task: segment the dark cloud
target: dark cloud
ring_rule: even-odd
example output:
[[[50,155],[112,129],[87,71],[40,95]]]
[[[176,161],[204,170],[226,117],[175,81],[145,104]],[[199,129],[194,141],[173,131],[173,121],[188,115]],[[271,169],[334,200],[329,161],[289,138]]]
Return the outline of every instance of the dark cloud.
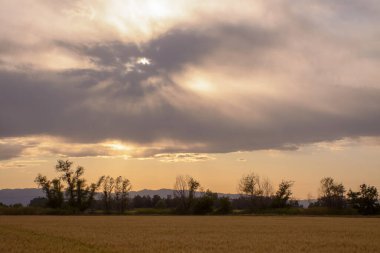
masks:
[[[0,112],[2,137],[44,134],[63,137],[78,141],[93,142],[115,138],[142,144],[167,139],[188,143],[190,148],[169,148],[164,151],[222,152],[271,148],[292,149],[292,145],[318,141],[333,140],[346,137],[380,134],[380,112],[378,102],[380,98],[380,91],[372,88],[327,87],[330,94],[326,95],[322,86],[315,90],[315,95],[323,99],[319,103],[327,103],[342,113],[331,113],[305,107],[294,101],[269,100],[252,102],[250,106],[253,114],[259,110],[267,119],[262,121],[250,120],[250,115],[242,115],[243,120],[234,120],[210,106],[196,104],[187,108],[178,108],[163,99],[155,108],[141,107],[138,113],[127,111],[115,111],[113,106],[120,101],[107,98],[109,104],[100,111],[84,105],[84,101],[91,98],[87,87],[68,78],[72,83],[63,81],[60,74],[32,76],[17,73],[1,72]],[[192,143],[204,143],[203,147],[194,147]],[[126,104],[130,97],[124,96]],[[323,98],[317,92],[323,92]]]
[[[204,58],[221,48],[224,50],[239,51],[243,49],[259,54],[263,48],[267,50],[275,45],[283,45],[284,41],[281,41],[281,30],[273,31],[254,26],[239,24],[240,25],[221,24],[211,28],[199,29],[173,29],[153,40],[141,44],[129,43],[123,43],[118,41],[101,43],[78,44],[62,41],[56,41],[55,45],[87,57],[94,63],[100,67],[108,67],[122,71],[125,71],[125,64],[139,57],[146,57],[152,61],[152,66],[144,66],[141,70],[145,73],[150,75],[164,72],[167,73],[179,71],[188,64],[196,65],[201,63]]]
[[[380,135],[380,91],[373,80],[370,86],[365,84],[347,85],[339,80],[342,66],[336,66],[334,57],[321,59],[315,44],[310,44],[320,34],[326,35],[318,30],[308,31],[316,26],[313,20],[287,30],[282,29],[290,23],[273,28],[250,25],[221,24],[208,29],[175,29],[151,41],[137,45],[132,43],[113,42],[78,44],[67,41],[55,41],[54,45],[88,59],[95,65],[95,69],[73,69],[65,71],[19,70],[0,70],[0,137],[35,135],[43,134],[63,137],[69,141],[94,143],[109,139],[117,139],[144,145],[169,140],[182,144],[162,147],[158,150],[147,150],[149,156],[158,153],[189,152],[200,153],[223,152],[263,149],[281,149],[294,150],[300,144],[341,139],[345,137],[376,136]],[[273,75],[301,75],[301,77],[273,87],[281,92],[280,96],[263,95],[252,89],[251,93],[241,97],[225,95],[225,101],[213,100],[185,89],[182,84],[172,79],[173,74],[179,73],[189,66],[203,66],[205,60],[221,66],[219,75],[232,80],[236,77],[225,74],[222,67],[236,69],[248,75],[264,67]],[[339,47],[335,35],[319,40],[320,47],[332,52]],[[313,70],[286,73],[290,65],[286,61],[298,59]],[[241,102],[241,107],[237,107],[232,115],[225,110],[231,101],[237,104]],[[104,151],[84,149],[78,155],[99,155]],[[308,17],[292,13],[290,25]],[[151,59],[152,65],[140,65],[136,60],[140,57]],[[289,49],[290,45],[294,46],[287,55],[278,53]],[[225,87],[216,85],[221,92]],[[353,78],[355,83],[361,80]]]
[[[21,155],[25,147],[24,147],[21,145],[16,144],[0,143],[0,160],[6,160],[10,159],[15,158]]]
[[[44,147],[39,149],[42,151],[45,151],[53,155],[58,155],[70,157],[86,157],[105,156],[109,156],[114,155],[111,150],[104,147],[100,147],[96,145],[95,145],[88,147],[79,147],[81,148],[75,147],[75,148],[68,146],[69,147],[64,147],[57,145],[59,146]]]

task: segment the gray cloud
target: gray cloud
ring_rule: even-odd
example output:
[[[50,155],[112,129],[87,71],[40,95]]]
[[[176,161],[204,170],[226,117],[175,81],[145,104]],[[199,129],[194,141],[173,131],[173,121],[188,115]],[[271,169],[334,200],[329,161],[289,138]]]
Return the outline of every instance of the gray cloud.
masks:
[[[23,145],[0,143],[0,160],[6,160],[10,159],[15,158],[21,155],[25,147],[21,146]]]
[[[71,147],[72,148],[64,148],[57,146],[53,147],[49,147],[40,149],[46,151],[50,154],[54,156],[56,155],[60,155],[70,157],[87,157],[104,156],[108,156],[113,155],[110,151],[110,150],[103,147],[97,147],[95,146],[91,147],[87,147],[76,149],[76,150]]]
[[[379,60],[363,53],[379,49],[363,45],[360,38],[333,33],[315,18],[290,8],[284,8],[285,23],[268,27],[251,24],[219,24],[203,29],[174,29],[155,39],[139,45],[121,42],[77,43],[62,40],[50,42],[56,46],[90,60],[96,67],[92,69],[73,69],[65,71],[50,71],[25,69],[11,70],[0,70],[0,137],[35,135],[43,134],[63,137],[70,141],[94,143],[109,139],[117,139],[144,145],[167,140],[182,143],[177,147],[169,145],[156,151],[162,153],[185,152],[204,153],[267,149],[296,149],[300,144],[341,139],[345,137],[380,136],[380,91],[377,76],[370,69],[380,65]],[[233,82],[235,78],[240,81],[247,75],[244,86],[252,87],[247,94],[227,94],[219,101],[187,90],[173,75],[181,73],[189,66],[203,68]],[[251,76],[264,70],[267,76],[292,77],[272,85],[280,95],[276,96],[256,92]],[[336,3],[327,6],[337,12],[331,16],[342,21],[335,26],[345,25],[347,15],[362,17],[375,11],[364,6],[356,13],[352,8],[348,14],[343,12],[347,8]],[[152,60],[152,65],[138,65],[135,60],[139,57],[146,57]],[[217,91],[224,92],[225,88],[222,83],[215,83]],[[0,47],[0,53],[9,48],[18,49],[8,44]],[[97,151],[85,150],[83,153],[97,155]],[[127,64],[134,64],[132,72],[127,70]],[[370,30],[363,34],[364,38],[373,34]],[[366,26],[368,21],[364,18],[360,21]],[[149,149],[151,156],[157,152]]]
[[[268,100],[264,101],[252,101],[249,105],[253,114],[259,109],[266,119],[260,122],[249,119],[250,115],[242,115],[244,121],[234,120],[215,110],[212,106],[198,105],[184,109],[175,107],[162,99],[156,108],[140,107],[139,113],[114,111],[112,103],[101,111],[92,109],[82,104],[88,97],[86,85],[78,85],[66,82],[49,83],[48,80],[61,79],[60,75],[54,76],[47,75],[46,79],[35,78],[31,79],[18,73],[0,73],[2,78],[0,100],[2,125],[0,133],[2,137],[42,134],[47,134],[87,142],[94,142],[112,138],[130,141],[142,144],[156,141],[162,139],[171,139],[191,144],[200,142],[206,144],[187,151],[202,152],[221,152],[273,148],[286,148],[303,143],[337,139],[349,136],[379,135],[380,113],[378,102],[380,98],[380,90],[371,88],[333,87],[325,87],[321,85],[313,90],[313,95],[323,99],[320,103],[327,103],[339,111],[344,111],[338,114],[320,111],[314,108],[303,107],[295,101]],[[171,151],[185,151],[174,147]],[[125,95],[124,99],[128,104],[129,97]]]

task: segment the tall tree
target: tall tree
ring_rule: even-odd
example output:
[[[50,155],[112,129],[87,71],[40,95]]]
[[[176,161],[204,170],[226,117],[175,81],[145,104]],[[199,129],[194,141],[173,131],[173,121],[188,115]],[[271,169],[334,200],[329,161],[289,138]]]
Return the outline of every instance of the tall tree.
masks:
[[[360,213],[365,214],[374,214],[379,211],[380,207],[378,201],[379,195],[376,187],[367,185],[366,184],[362,184],[359,191],[355,192],[350,189],[347,195],[348,196],[348,200],[352,207],[359,210]]]
[[[274,192],[273,186],[269,179],[270,178],[263,178],[265,179],[261,180],[261,183],[260,183],[262,191],[262,195],[267,198],[273,197],[272,196]]]
[[[62,190],[66,184],[65,194],[66,192],[67,202],[68,206],[76,210],[83,211],[90,207],[93,201],[95,193],[98,188],[103,180],[103,177],[100,178],[97,183],[90,184],[89,187],[86,183],[86,180],[82,178],[84,171],[84,167],[78,166],[75,171],[72,167],[73,162],[69,161],[58,160],[55,167],[57,172],[62,173],[59,177],[54,179],[50,181],[44,176],[38,175],[35,181],[42,188],[45,193],[48,200],[48,205],[53,206],[56,208],[61,207],[64,201]],[[51,204],[56,203],[58,204]]]
[[[65,160],[58,160],[57,163],[56,167],[56,171],[61,173],[63,174],[59,177],[67,184],[66,193],[68,196],[68,204],[73,207],[75,206],[75,192],[76,182],[74,176],[73,177],[74,172],[71,167],[73,163],[74,162],[72,162],[68,160],[64,161]]]
[[[260,179],[259,175],[258,175],[253,172],[249,173],[251,174],[243,175],[241,178],[238,185],[238,190],[241,195],[242,199],[243,200],[248,198],[249,202],[250,209],[253,209],[258,207],[262,205],[262,200],[263,192],[262,187],[260,183]]]
[[[291,187],[293,186],[294,182],[292,181],[282,181],[279,185],[279,187],[276,193],[274,201],[274,206],[277,207],[285,207],[290,198],[292,194]]]
[[[193,210],[194,215],[195,214],[204,214],[211,213],[213,210],[214,205],[218,199],[218,197],[217,193],[213,193],[212,191],[208,190],[206,192],[202,192],[200,197],[196,199]]]
[[[85,180],[82,179],[77,181],[77,206],[80,211],[83,211],[91,207],[92,203],[93,203],[97,188],[98,190],[99,188],[102,183],[104,179],[104,175],[98,179],[97,183],[92,183],[88,186],[86,185]]]
[[[177,176],[176,181],[174,187],[174,196],[180,200],[180,204],[178,207],[179,211],[185,212],[189,212],[193,204],[195,196],[196,190],[200,187],[200,183],[196,180],[190,176],[185,176],[179,175],[181,176]]]
[[[103,197],[104,208],[106,212],[110,212],[112,207],[112,202],[113,200],[112,193],[115,186],[115,179],[112,177],[109,176],[105,177],[102,183]]]
[[[344,193],[345,193],[345,189],[343,185],[344,184],[339,183],[339,184],[334,182],[334,179],[330,177],[325,177],[327,178],[323,178],[320,182],[321,186],[320,187],[320,197],[318,198],[318,202],[317,204],[321,206],[325,206],[331,208],[342,208],[344,207],[346,203]]]
[[[257,196],[261,196],[263,193],[260,183],[260,177],[254,173],[252,171],[252,173],[242,176],[242,177],[239,182],[238,189],[240,193],[247,196],[252,199],[253,199]]]
[[[62,191],[63,187],[60,180],[56,178],[52,180],[48,180],[46,176],[42,176],[40,173],[35,179],[34,182],[40,187],[41,187],[46,196],[47,202],[47,206],[53,208],[58,208],[62,207],[63,201],[63,193]]]
[[[129,191],[130,192],[132,188],[131,184],[129,180],[120,176],[116,178],[115,185],[115,199],[117,206],[118,209],[120,213],[124,213],[127,207],[127,203],[129,195]]]

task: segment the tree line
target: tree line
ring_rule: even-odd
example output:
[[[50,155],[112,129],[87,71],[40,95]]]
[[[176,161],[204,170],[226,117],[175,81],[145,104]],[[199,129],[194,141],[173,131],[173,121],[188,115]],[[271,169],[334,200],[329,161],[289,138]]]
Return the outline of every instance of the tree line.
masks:
[[[128,210],[135,210],[146,208],[161,210],[168,210],[172,213],[183,214],[228,214],[234,211],[249,213],[262,212],[266,210],[271,210],[275,212],[281,212],[278,210],[298,210],[301,214],[303,209],[293,197],[292,189],[294,181],[284,180],[275,188],[268,178],[263,178],[253,172],[242,176],[237,186],[239,194],[239,198],[231,198],[224,196],[220,196],[216,193],[202,187],[199,181],[190,176],[177,176],[174,185],[173,194],[163,197],[156,195],[152,197],[138,195],[131,198],[130,193],[132,186],[129,180],[120,176],[115,178],[108,176],[102,176],[96,182],[90,183],[83,177],[85,169],[81,166],[74,168],[71,161],[58,160],[54,170],[59,173],[56,178],[50,179],[40,174],[34,180],[44,193],[46,197],[33,199],[29,206],[36,206],[67,210],[77,213],[87,212],[124,213]],[[309,204],[308,210],[353,210],[357,213],[367,215],[380,213],[379,196],[377,188],[366,184],[360,185],[358,192],[351,189],[347,191],[342,183],[337,183],[332,177],[325,177],[320,182],[319,196],[316,201]]]

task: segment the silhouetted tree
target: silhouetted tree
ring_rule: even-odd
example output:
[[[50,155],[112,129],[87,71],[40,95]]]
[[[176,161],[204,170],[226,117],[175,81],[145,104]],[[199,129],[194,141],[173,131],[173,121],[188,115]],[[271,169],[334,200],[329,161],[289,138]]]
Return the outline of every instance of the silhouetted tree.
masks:
[[[82,201],[78,202],[78,207],[80,211],[83,211],[91,207],[95,196],[97,188],[98,189],[102,183],[104,179],[103,175],[98,181],[97,183],[92,183],[88,188],[87,186],[83,187],[81,191],[80,192],[81,200]]]
[[[28,206],[33,207],[46,207],[48,202],[47,198],[43,197],[35,197],[37,198],[33,198],[30,202]]]
[[[356,209],[362,214],[374,214],[379,211],[379,206],[378,199],[379,195],[376,187],[367,185],[366,184],[362,184],[359,191],[355,192],[350,189],[347,195],[348,196],[348,200],[352,207]]]
[[[139,208],[143,207],[143,201],[142,196],[138,195],[137,195],[133,197],[132,202],[134,208]]]
[[[167,199],[166,197],[165,202],[167,208],[173,208],[173,209],[177,207],[179,205],[178,202],[179,204],[179,199],[177,198],[173,198],[172,195],[167,195]]]
[[[136,195],[132,200],[132,206],[135,208],[149,208],[156,207],[153,204],[152,198],[148,195],[140,196],[141,195]]]
[[[112,207],[113,198],[112,197],[112,193],[115,186],[115,181],[113,177],[108,176],[106,177],[105,177],[102,183],[103,197],[102,195],[104,205],[104,209],[106,212],[110,212]]]
[[[218,198],[217,194],[212,192],[209,190],[206,191],[206,192],[202,194],[199,198],[196,199],[193,209],[193,213],[196,214],[205,214],[213,212],[213,207]]]
[[[193,178],[189,176],[177,176],[176,181],[174,187],[174,196],[180,200],[179,205],[177,208],[179,212],[189,212],[193,204],[194,199],[196,190],[200,187],[200,183]]]
[[[250,199],[243,195],[241,195],[237,198],[231,199],[231,204],[233,209],[244,210],[252,209],[252,201]]]
[[[132,188],[131,184],[129,180],[120,176],[116,178],[115,187],[115,201],[118,209],[120,213],[124,213],[127,207],[127,203],[129,195],[129,191],[130,192]]]
[[[60,179],[56,178],[52,180],[48,180],[46,176],[41,176],[43,175],[39,174],[34,181],[36,182],[39,187],[41,187],[46,196],[47,200],[47,206],[53,208],[58,208],[62,207],[63,201],[64,200],[62,191],[63,187],[61,183]]]
[[[165,199],[160,199],[155,205],[154,207],[157,209],[163,209],[167,207],[167,205]]]
[[[216,213],[221,214],[227,214],[232,212],[232,205],[230,199],[227,197],[220,197],[217,202],[216,209]]]
[[[66,189],[65,191],[68,198],[68,205],[72,208],[76,209],[80,211],[84,211],[90,207],[93,201],[95,192],[99,187],[103,179],[103,177],[100,178],[97,183],[93,183],[88,186],[87,187],[86,180],[82,177],[84,173],[84,169],[82,166],[78,166],[75,170],[72,168],[73,162],[66,160],[57,160],[56,171],[62,173],[60,177],[61,180],[66,183]]]
[[[152,206],[155,207],[157,203],[161,200],[161,197],[158,195],[154,195],[152,199]]]
[[[145,208],[149,208],[153,207],[152,203],[152,199],[149,195],[145,195],[145,197],[144,195],[142,199],[143,203],[143,207]]]
[[[295,207],[299,208],[301,207],[302,209],[303,205],[302,204],[301,206],[298,200],[290,199],[289,199],[287,203],[287,205],[291,207]]]
[[[267,178],[265,178],[259,182],[263,197],[269,198],[273,196],[274,191],[273,186],[269,179]]]
[[[240,193],[247,196],[252,199],[253,199],[257,196],[261,196],[263,192],[260,185],[260,177],[252,172],[252,173],[242,176],[242,178],[240,180],[238,187]]]
[[[71,167],[73,163],[74,162],[72,162],[68,160],[64,161],[65,160],[58,160],[57,163],[56,167],[55,167],[57,172],[61,172],[63,174],[59,177],[67,184],[66,193],[68,196],[68,204],[73,207],[76,205],[75,200],[75,194],[76,178],[74,178],[74,171]],[[78,175],[83,173],[83,168],[78,167],[77,172]]]
[[[253,172],[249,174],[242,176],[242,177],[239,182],[238,189],[238,190],[242,196],[242,197],[246,198],[250,200],[250,205],[249,209],[253,210],[253,209],[261,207],[263,203],[263,191],[260,182],[260,177],[254,173]]]
[[[292,181],[282,181],[279,185],[279,187],[274,198],[274,207],[285,207],[290,198],[292,194],[291,187],[293,186],[294,182]]]
[[[331,208],[342,208],[346,205],[345,199],[345,195],[344,197],[345,190],[344,186],[340,183],[340,184],[335,183],[333,178],[329,177],[328,177],[321,179],[320,196],[316,204],[314,205],[319,206],[323,206]]]

